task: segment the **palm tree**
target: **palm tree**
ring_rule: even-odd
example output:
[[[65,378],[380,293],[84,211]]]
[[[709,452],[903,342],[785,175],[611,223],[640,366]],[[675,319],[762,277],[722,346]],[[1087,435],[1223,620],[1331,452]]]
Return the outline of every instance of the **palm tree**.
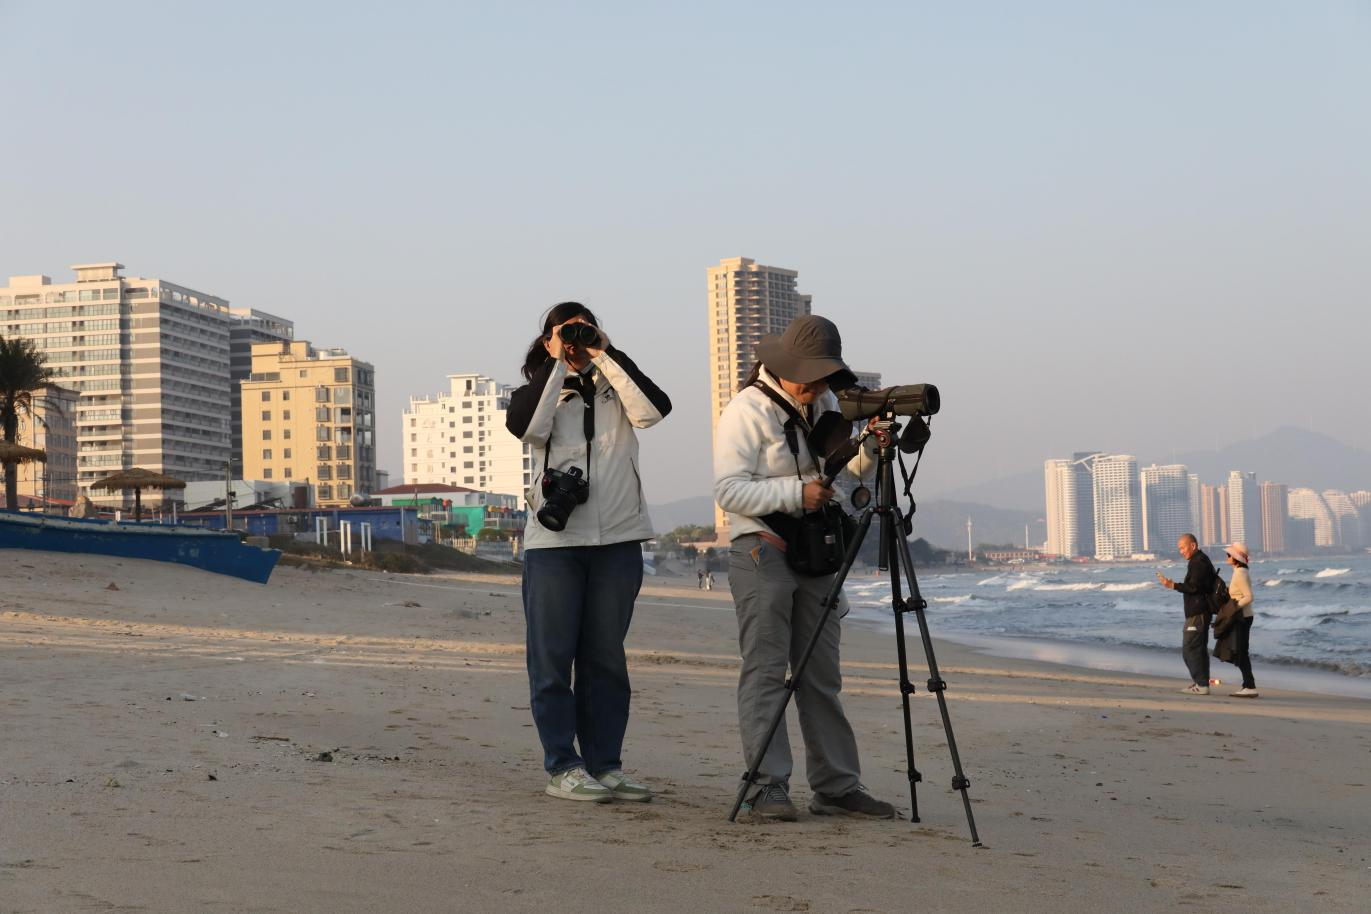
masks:
[[[51,370],[46,364],[46,355],[39,351],[31,339],[19,337],[6,338],[0,334],[0,427],[3,431],[3,442],[17,445],[18,423],[20,412],[33,416],[33,391],[50,383],[53,378]],[[18,504],[18,483],[17,464],[8,461],[4,465],[6,508],[16,511]]]

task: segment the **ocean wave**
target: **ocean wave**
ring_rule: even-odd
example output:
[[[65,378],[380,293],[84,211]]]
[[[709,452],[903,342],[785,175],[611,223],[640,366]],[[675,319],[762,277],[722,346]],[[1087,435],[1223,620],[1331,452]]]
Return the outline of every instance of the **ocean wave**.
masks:
[[[959,605],[967,602],[972,599],[972,595],[967,594],[951,597],[934,597],[930,602],[935,603],[952,604]]]
[[[1350,573],[1351,568],[1324,568],[1315,575],[1316,578],[1325,578],[1341,576]]]
[[[1106,584],[1103,588],[1103,592],[1127,592],[1143,590],[1155,586],[1150,582],[1146,582],[1129,583],[1125,584],[1121,583]]]
[[[1101,590],[1105,589],[1107,585],[1095,582],[1076,582],[1078,583],[1060,584],[1040,584],[1032,588],[1034,591],[1049,592],[1055,592],[1060,591],[1071,592]]]

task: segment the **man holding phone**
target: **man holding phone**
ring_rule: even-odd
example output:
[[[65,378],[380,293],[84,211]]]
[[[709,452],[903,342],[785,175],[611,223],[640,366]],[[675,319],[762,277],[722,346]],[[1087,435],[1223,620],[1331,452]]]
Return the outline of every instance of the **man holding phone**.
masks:
[[[1178,540],[1177,549],[1188,563],[1187,572],[1184,582],[1177,582],[1157,572],[1159,582],[1165,587],[1182,593],[1185,619],[1182,648],[1183,657],[1192,679],[1191,684],[1181,691],[1198,696],[1209,694],[1209,658],[1207,643],[1212,608],[1210,597],[1215,588],[1216,571],[1209,557],[1199,548],[1194,534],[1185,534]]]

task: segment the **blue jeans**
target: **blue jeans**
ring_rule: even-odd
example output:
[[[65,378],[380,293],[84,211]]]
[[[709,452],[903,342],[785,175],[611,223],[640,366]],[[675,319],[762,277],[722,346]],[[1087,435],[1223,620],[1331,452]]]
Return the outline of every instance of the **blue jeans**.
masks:
[[[641,547],[635,542],[596,546],[530,549],[525,552],[522,592],[527,629],[527,661],[532,715],[545,753],[544,766],[551,775],[584,765],[593,776],[622,767],[621,752],[629,714],[631,694],[624,645],[643,575]]]

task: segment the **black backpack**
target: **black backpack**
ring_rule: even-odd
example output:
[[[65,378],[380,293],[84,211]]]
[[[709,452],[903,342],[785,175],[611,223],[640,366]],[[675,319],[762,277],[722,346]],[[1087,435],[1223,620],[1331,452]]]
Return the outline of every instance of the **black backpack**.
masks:
[[[1215,573],[1215,582],[1213,591],[1210,596],[1211,612],[1215,614],[1219,613],[1231,600],[1228,588],[1222,577],[1216,570]]]

